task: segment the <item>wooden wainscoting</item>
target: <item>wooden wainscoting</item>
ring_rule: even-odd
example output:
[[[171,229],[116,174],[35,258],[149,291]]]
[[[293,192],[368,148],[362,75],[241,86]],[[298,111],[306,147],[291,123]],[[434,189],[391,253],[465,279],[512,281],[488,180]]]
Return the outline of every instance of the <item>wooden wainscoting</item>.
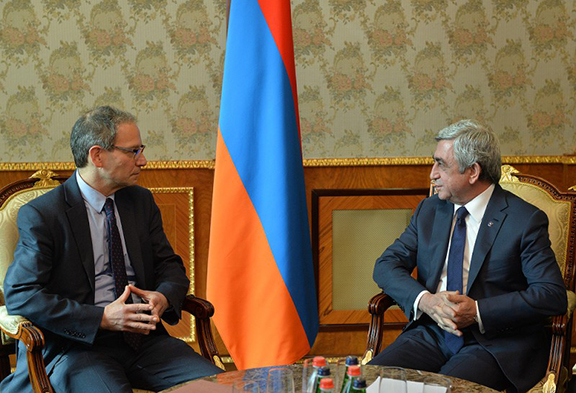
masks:
[[[393,233],[352,261],[354,267],[361,266],[361,275],[354,278],[352,286],[338,284],[336,289],[331,279],[346,275],[349,255],[360,254],[361,244],[352,253],[338,248],[343,242],[334,243],[334,237],[357,236],[353,240],[358,244],[358,236],[346,228],[356,224],[364,218],[380,223],[388,218],[384,215],[392,207],[410,211],[427,192],[431,159],[365,159],[360,160],[306,160],[305,167],[306,192],[312,233],[317,239],[315,243],[320,311],[321,331],[310,353],[338,357],[354,354],[359,355],[364,352],[368,325],[361,302],[366,295],[352,296],[353,306],[346,304],[347,292],[362,293],[353,287],[373,285],[371,269],[377,256],[383,252]],[[198,296],[205,298],[214,162],[152,162],[141,172],[140,185],[152,189],[162,212],[166,232],[173,246],[185,261],[194,283],[193,292]],[[564,191],[576,184],[576,160],[559,158],[504,157],[503,161],[514,166],[520,171],[545,178]],[[62,175],[71,176],[73,169],[73,163],[0,164],[0,187],[31,175],[38,169],[50,169]],[[394,340],[401,330],[404,318],[397,312],[391,312],[389,329],[385,333],[385,345]],[[377,194],[387,189],[418,189],[418,191],[402,191],[404,196],[395,199],[395,195]],[[395,231],[403,231],[401,222],[407,215],[401,211],[396,217]],[[174,333],[178,336],[189,337],[191,322]],[[228,353],[218,334],[215,334],[219,350],[225,357]],[[336,267],[331,264],[336,252],[336,259],[343,258]],[[167,192],[157,190],[173,190]]]
[[[322,330],[329,327],[353,325],[367,325],[371,320],[366,305],[371,297],[380,291],[378,287],[371,279],[374,263],[381,253],[402,233],[419,202],[428,196],[429,189],[312,189],[312,243],[318,296],[320,325]],[[406,322],[404,315],[398,308],[388,313],[387,325],[393,328],[397,328]]]

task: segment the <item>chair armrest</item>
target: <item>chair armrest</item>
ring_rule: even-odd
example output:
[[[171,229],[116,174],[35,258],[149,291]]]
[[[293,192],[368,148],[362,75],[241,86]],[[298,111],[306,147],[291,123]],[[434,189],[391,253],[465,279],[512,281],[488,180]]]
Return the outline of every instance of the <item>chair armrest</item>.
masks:
[[[183,309],[193,315],[196,320],[196,331],[201,354],[217,366],[224,370],[225,368],[215,343],[211,328],[210,319],[214,314],[214,307],[209,301],[196,297],[193,295],[187,295],[183,304]]]
[[[27,349],[27,361],[30,380],[34,392],[40,392],[45,393],[53,391],[47,375],[42,353],[44,346],[44,337],[41,331],[25,318],[18,316],[12,316],[8,314],[5,306],[0,306],[0,328],[2,332],[11,337],[24,343]]]
[[[362,364],[366,364],[381,351],[381,349],[383,338],[383,334],[384,312],[390,307],[395,304],[394,300],[388,295],[383,292],[371,298],[368,305],[368,310],[371,315],[371,319],[368,334],[366,350],[362,359]]]
[[[552,334],[549,361],[544,378],[533,387],[528,393],[564,393],[568,379],[568,370],[565,364],[567,355],[569,360],[569,348],[566,347],[566,334],[568,334],[568,326],[571,326],[571,319],[572,313],[568,313],[563,315],[558,315],[550,318],[548,326]]]
[[[571,317],[576,309],[576,293],[570,290],[566,290],[567,294],[568,305],[567,314]]]
[[[568,326],[571,325],[571,314],[566,314],[562,315],[558,315],[553,317],[551,321],[552,342],[551,343],[549,361],[547,368],[545,379],[549,385],[553,384],[558,392],[564,391],[568,371],[565,366],[566,355],[569,360],[569,348],[566,347],[567,339],[566,335],[571,333],[568,330]],[[554,390],[542,390],[545,392],[551,392]]]
[[[550,317],[547,327],[551,331],[552,337],[549,360],[545,377],[533,388],[529,392],[533,393],[540,392],[548,393],[555,392],[564,392],[569,379],[568,375],[573,370],[568,370],[566,363],[570,356],[568,344],[570,341],[568,335],[571,334],[572,318],[576,305],[576,295],[573,291],[567,290],[568,306],[566,314]]]

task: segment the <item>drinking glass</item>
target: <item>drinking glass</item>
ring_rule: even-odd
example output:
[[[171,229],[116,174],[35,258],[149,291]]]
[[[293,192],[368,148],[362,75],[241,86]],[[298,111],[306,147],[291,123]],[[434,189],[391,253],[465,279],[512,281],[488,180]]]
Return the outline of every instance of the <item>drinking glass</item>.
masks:
[[[307,389],[310,378],[312,375],[314,369],[312,365],[312,359],[307,359],[303,362],[302,373],[302,379],[301,383],[302,389],[302,393],[307,393]]]
[[[400,367],[381,367],[380,374],[380,378],[379,393],[387,393],[391,392],[398,393],[407,393],[406,373],[404,369]]]
[[[260,393],[260,383],[257,381],[239,381],[234,383],[232,390],[233,393]]]
[[[267,393],[294,393],[294,379],[293,372],[290,368],[284,367],[280,367],[276,368],[273,368],[268,371],[267,388]]]
[[[426,377],[423,382],[423,393],[451,393],[451,382],[448,378],[438,375],[432,375]]]
[[[335,388],[335,392],[341,392],[342,388],[343,381],[346,373],[346,358],[338,358],[334,364],[330,365],[332,378],[334,383]]]

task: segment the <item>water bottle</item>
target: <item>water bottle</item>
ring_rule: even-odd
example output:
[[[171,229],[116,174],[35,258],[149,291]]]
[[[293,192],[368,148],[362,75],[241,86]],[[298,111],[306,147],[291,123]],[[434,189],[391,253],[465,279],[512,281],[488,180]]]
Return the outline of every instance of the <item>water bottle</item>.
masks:
[[[334,393],[335,391],[334,386],[333,379],[329,378],[322,378],[320,381],[319,388],[319,392],[322,393]]]
[[[347,383],[349,380],[348,371],[350,366],[357,365],[359,364],[358,359],[357,357],[353,356],[347,356],[346,360],[345,361],[345,366],[344,377],[342,383],[341,392],[343,393]]]
[[[313,358],[312,365],[313,369],[308,379],[306,387],[306,393],[315,393],[317,388],[318,378],[317,380],[318,369],[323,366],[327,366],[326,359],[322,356],[317,356]]]
[[[353,384],[350,390],[350,393],[366,393],[367,386],[366,385],[366,381],[363,377],[359,377],[355,379],[354,378]]]
[[[321,393],[320,386],[320,381],[322,381],[322,379],[331,379],[331,375],[330,368],[327,366],[322,366],[318,368],[317,373],[317,384],[316,393]],[[332,379],[332,383],[333,385],[333,381]]]
[[[347,375],[347,380],[342,389],[341,393],[350,393],[353,386],[354,381],[358,379],[361,375],[361,371],[360,366],[356,365],[352,365],[348,368]]]

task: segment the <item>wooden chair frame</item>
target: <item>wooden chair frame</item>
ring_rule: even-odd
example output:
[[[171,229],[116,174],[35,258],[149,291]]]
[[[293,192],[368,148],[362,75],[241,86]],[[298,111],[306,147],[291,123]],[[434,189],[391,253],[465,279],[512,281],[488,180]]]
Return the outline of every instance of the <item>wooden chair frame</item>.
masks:
[[[28,369],[32,388],[35,393],[43,393],[54,392],[47,375],[42,352],[44,346],[44,337],[40,329],[34,325],[24,317],[8,315],[2,296],[0,300],[0,328],[1,332],[15,340],[21,341],[26,345]],[[188,294],[183,305],[183,310],[194,316],[196,320],[196,333],[201,355],[223,370],[225,369],[214,340],[211,327],[210,319],[214,314],[214,306],[206,300]],[[50,171],[43,170],[35,173],[30,178],[14,182],[0,189],[0,206],[4,205],[9,198],[16,193],[25,190],[35,188],[55,187],[65,181],[67,177],[62,177]],[[15,343],[6,343],[0,344],[0,382],[11,373],[9,355],[15,353]]]

